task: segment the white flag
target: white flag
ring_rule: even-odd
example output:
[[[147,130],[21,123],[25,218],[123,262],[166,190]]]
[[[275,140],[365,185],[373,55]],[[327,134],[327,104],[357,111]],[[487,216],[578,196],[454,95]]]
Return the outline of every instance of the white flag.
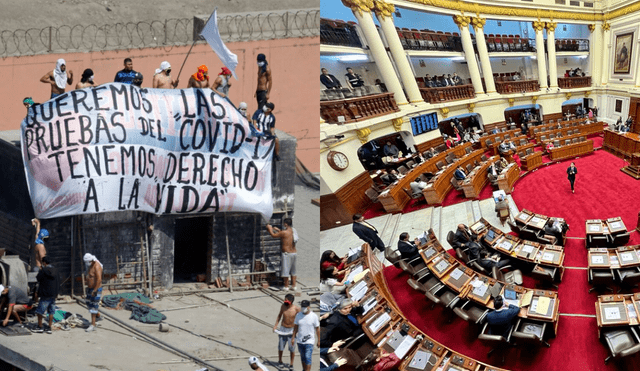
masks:
[[[232,72],[233,76],[237,79],[235,72],[238,62],[237,56],[228,49],[222,40],[219,32],[217,20],[217,8],[216,8],[200,34],[209,44],[225,66]]]

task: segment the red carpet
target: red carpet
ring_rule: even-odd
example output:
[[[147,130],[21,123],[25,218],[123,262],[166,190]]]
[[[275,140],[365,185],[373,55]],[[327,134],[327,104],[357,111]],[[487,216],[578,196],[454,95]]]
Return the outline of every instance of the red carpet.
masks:
[[[575,186],[577,192],[572,195],[566,173],[570,160],[560,163],[541,168],[519,180],[512,195],[515,202],[519,209],[525,208],[544,215],[565,217],[570,226],[568,236],[585,237],[585,220],[590,219],[605,219],[610,217],[621,216],[628,230],[635,228],[640,210],[640,182],[625,174],[619,170],[625,165],[622,160],[603,150],[599,150],[594,153],[582,158],[574,160],[578,169]]]

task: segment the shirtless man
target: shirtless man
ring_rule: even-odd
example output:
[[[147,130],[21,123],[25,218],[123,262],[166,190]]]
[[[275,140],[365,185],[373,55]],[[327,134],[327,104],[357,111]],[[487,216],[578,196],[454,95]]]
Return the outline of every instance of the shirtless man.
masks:
[[[177,87],[179,80],[173,80],[170,75],[171,70],[171,66],[168,61],[163,61],[161,64],[159,69],[156,69],[155,74],[153,80],[153,88],[166,89],[172,89]]]
[[[80,82],[77,83],[75,89],[81,89],[89,87],[94,87],[95,85],[94,80],[93,82],[94,75],[93,71],[90,69],[85,69],[82,75]]]
[[[42,259],[46,254],[46,249],[44,245],[44,239],[48,239],[50,235],[47,229],[41,229],[39,219],[35,218],[32,221],[32,225],[36,227],[35,238],[35,256],[36,264],[33,268],[33,272],[38,272],[42,266]]]
[[[302,310],[299,307],[293,304],[295,297],[291,294],[287,294],[278,314],[276,322],[273,328],[274,332],[278,330],[279,339],[278,348],[279,364],[283,365],[282,358],[284,349],[287,345],[290,352],[290,367],[293,367],[295,354],[294,342],[291,341],[293,333],[295,316]],[[281,325],[279,327],[278,325],[282,319]]]
[[[223,67],[221,71],[211,87],[217,94],[224,98],[228,96],[228,92],[231,85],[230,80],[232,75],[231,71],[227,68]]]
[[[271,71],[265,56],[264,54],[258,54],[257,58],[258,70],[258,76],[256,93],[253,95],[256,97],[258,105],[258,109],[261,109],[268,100],[272,86],[272,80]]]
[[[84,331],[90,332],[95,330],[96,321],[99,317],[99,312],[98,312],[102,291],[102,284],[103,266],[93,254],[86,253],[83,258],[88,271],[87,276],[87,281],[86,304],[91,315],[91,325]]]
[[[198,71],[190,77],[187,88],[209,88],[210,84],[208,72],[208,69],[206,65],[201,65],[198,69]]]
[[[266,226],[268,233],[274,238],[281,238],[281,249],[282,253],[281,264],[281,276],[283,279],[283,291],[289,291],[289,275],[291,276],[292,282],[291,288],[293,291],[297,291],[296,282],[296,250],[294,242],[294,235],[292,227],[292,218],[285,218],[283,222],[284,230],[281,230],[268,224]]]
[[[67,73],[66,68],[66,63],[64,59],[58,59],[55,70],[47,72],[40,80],[41,82],[46,83],[51,85],[51,94],[50,99],[54,98],[59,95],[63,94],[65,92],[66,84],[72,85],[73,81],[73,73],[70,69]]]

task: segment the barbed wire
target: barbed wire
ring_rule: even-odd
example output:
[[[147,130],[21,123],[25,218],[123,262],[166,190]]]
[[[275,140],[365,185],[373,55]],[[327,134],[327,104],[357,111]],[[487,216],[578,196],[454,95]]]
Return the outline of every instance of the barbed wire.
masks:
[[[170,19],[162,21],[120,23],[104,25],[64,25],[56,27],[36,28],[0,31],[0,56],[5,57],[52,53],[96,51],[153,47],[170,47],[191,44],[198,35],[206,23],[206,18],[195,17],[191,19]],[[319,36],[320,9],[306,10],[228,15],[217,18],[220,35],[225,42]]]

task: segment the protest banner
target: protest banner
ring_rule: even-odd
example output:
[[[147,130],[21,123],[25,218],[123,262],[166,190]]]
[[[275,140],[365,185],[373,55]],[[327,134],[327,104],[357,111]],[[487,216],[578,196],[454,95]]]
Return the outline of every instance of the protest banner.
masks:
[[[37,218],[47,218],[125,210],[143,211],[159,215],[225,212],[258,212],[268,221],[272,213],[271,169],[274,140],[254,135],[251,125],[228,100],[207,89],[147,89],[125,84],[111,83],[96,87],[67,92],[45,103],[32,107],[21,125],[22,154],[30,196]]]

